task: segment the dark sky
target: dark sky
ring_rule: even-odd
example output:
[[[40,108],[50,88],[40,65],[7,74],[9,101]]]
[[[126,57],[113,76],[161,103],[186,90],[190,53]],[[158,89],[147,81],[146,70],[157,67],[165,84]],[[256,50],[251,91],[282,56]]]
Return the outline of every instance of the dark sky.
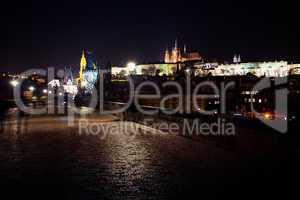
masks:
[[[2,4],[1,15],[0,63],[1,71],[11,70],[18,71],[34,67],[41,67],[54,66],[58,67],[69,66],[78,67],[82,48],[93,49],[95,58],[101,63],[111,62],[116,65],[132,60],[139,62],[147,62],[160,60],[166,47],[173,45],[176,36],[182,46],[185,42],[189,50],[198,50],[206,59],[231,60],[234,53],[240,53],[244,61],[285,59],[289,61],[300,62],[300,42],[298,38],[299,28],[298,6],[288,1],[281,1],[277,3],[273,1],[256,0],[248,1],[218,1],[214,0],[200,1],[190,1],[186,0],[178,1],[124,1],[104,0],[92,1],[88,0],[80,1],[52,1],[24,1],[20,2],[11,0],[7,5]]]

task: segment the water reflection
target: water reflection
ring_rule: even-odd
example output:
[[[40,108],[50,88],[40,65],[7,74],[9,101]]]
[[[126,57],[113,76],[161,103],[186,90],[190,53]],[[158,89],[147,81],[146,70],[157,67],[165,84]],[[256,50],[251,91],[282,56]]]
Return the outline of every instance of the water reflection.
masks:
[[[22,111],[16,108],[9,108],[1,113],[1,132],[6,134],[7,135],[18,135],[23,134],[27,132],[28,124],[28,116]]]
[[[111,142],[111,150],[109,154],[111,160],[109,168],[111,174],[113,178],[114,176],[113,183],[120,183],[120,186],[125,183],[127,184],[122,186],[134,185],[135,182],[145,177],[149,171],[149,167],[151,166],[151,156],[150,149],[143,145],[140,140],[133,140],[125,134],[120,133],[119,135],[109,139],[114,141]]]

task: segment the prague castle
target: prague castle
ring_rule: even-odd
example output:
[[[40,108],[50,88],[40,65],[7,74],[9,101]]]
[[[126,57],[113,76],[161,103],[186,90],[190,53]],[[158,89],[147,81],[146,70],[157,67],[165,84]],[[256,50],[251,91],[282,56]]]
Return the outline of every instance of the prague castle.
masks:
[[[170,52],[168,48],[167,48],[164,55],[164,62],[167,63],[174,63],[190,61],[202,61],[203,58],[202,57],[199,52],[192,52],[188,53],[187,50],[186,45],[184,45],[183,52],[181,52],[181,50],[178,46],[177,40],[176,39],[174,47],[173,47]]]
[[[178,71],[185,70],[193,72],[197,76],[206,76],[210,74],[213,76],[234,76],[238,75],[242,76],[250,73],[256,76],[260,77],[264,76],[269,77],[282,77],[287,76],[290,74],[299,74],[300,64],[290,64],[286,61],[260,62],[241,62],[241,55],[235,55],[232,63],[228,63],[224,64],[215,62],[215,63],[204,62],[203,57],[197,52],[187,52],[186,46],[184,45],[183,51],[178,46],[177,40],[176,39],[174,46],[169,52],[168,48],[165,52],[163,62],[155,63],[141,63],[135,64],[133,70],[127,66],[121,66],[119,67],[115,66],[111,68],[112,75],[117,76],[122,74],[126,76],[130,74],[141,75],[146,75],[153,76],[160,75],[174,76]],[[92,52],[87,51],[83,51],[80,62],[80,68],[78,82],[78,86],[91,90],[97,80],[99,70],[97,65],[94,61]]]

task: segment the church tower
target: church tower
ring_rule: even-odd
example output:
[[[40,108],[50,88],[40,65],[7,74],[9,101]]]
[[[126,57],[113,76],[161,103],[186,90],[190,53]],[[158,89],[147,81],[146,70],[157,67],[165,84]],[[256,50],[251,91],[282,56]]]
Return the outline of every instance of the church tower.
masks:
[[[86,63],[87,64],[84,52],[84,51],[83,49],[80,63],[80,65],[79,80],[82,81],[83,79],[83,73],[86,67]]]
[[[241,57],[242,56],[238,55],[237,62],[240,63],[241,63]]]
[[[171,50],[172,51],[167,50],[169,49],[167,48],[164,55],[164,62],[167,63],[175,63],[182,62],[183,60],[184,55],[185,57],[186,52],[186,48],[185,46],[185,51],[183,55],[181,54],[181,50],[179,46],[178,47],[178,42],[176,38],[174,45]]]
[[[238,63],[238,59],[236,53],[233,58],[233,62],[234,64]]]
[[[173,63],[181,62],[181,52],[179,47],[178,49],[178,42],[176,38],[175,43],[172,53],[172,59],[171,59]]]
[[[184,50],[183,51],[185,55],[187,52],[187,48],[185,44],[184,46]]]
[[[168,48],[166,48],[164,59],[165,64],[166,63],[169,63],[170,61],[170,57]]]

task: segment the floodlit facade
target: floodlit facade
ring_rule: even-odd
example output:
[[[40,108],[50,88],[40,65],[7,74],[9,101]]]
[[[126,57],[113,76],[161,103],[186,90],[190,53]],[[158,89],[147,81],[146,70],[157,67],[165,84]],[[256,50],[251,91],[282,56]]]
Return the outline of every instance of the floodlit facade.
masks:
[[[74,83],[70,80],[69,79],[67,83],[63,85],[64,91],[65,92],[74,96],[77,94],[78,90],[78,89],[77,85],[73,84]]]
[[[290,73],[290,74],[295,75],[300,75],[300,64],[290,64],[288,65]]]
[[[59,80],[58,79],[54,79],[52,80],[47,84],[51,87],[60,87],[61,85]]]
[[[191,65],[193,68],[196,76],[205,76],[209,74],[213,76],[235,76],[237,75],[242,76],[246,75],[250,73],[256,76],[260,77],[264,76],[269,77],[282,77],[287,76],[291,73],[292,74],[300,74],[300,64],[296,64],[290,65],[286,61],[264,62],[258,62],[238,63],[228,64],[208,63],[196,62]],[[148,75],[152,76],[157,75],[166,75],[171,76],[175,74],[178,68],[179,70],[184,69],[185,65],[181,63],[156,63],[152,64],[137,64],[133,72],[129,72],[129,70],[125,67],[112,67],[112,74],[121,74],[126,75],[132,73],[138,75]]]
[[[122,75],[120,74],[124,75],[128,75],[129,73],[129,71],[127,67],[120,67],[114,66],[116,67],[112,67],[111,71],[112,75]]]
[[[213,76],[226,76],[241,75],[245,75],[249,73],[250,73],[259,77],[263,76],[270,77],[280,77],[287,76],[289,73],[289,67],[287,61],[276,61],[274,62],[259,62],[228,64],[224,64],[218,65],[215,69],[211,71]]]
[[[125,75],[125,76],[130,74],[141,75],[151,75],[149,76],[158,75],[167,75],[171,76],[172,75],[176,72],[177,66],[177,64],[168,63],[159,63],[155,64],[137,64],[133,70],[131,71],[127,68],[129,67],[112,67],[112,75]]]
[[[174,47],[173,47],[170,52],[168,48],[167,48],[164,55],[164,62],[167,63],[174,63],[191,61],[202,60],[202,56],[197,52],[187,52],[187,49],[185,45],[182,53],[181,48],[178,47],[178,45],[177,41],[176,39]]]
[[[165,63],[161,63],[159,64],[144,64],[136,65],[136,74],[141,75],[171,75],[175,74],[177,68],[177,64],[173,64],[169,63],[170,64]]]
[[[80,85],[85,88],[86,88],[86,92],[91,92],[97,80],[98,74],[98,68],[94,61],[92,52],[87,51],[83,51],[80,63],[80,68],[79,77]]]

